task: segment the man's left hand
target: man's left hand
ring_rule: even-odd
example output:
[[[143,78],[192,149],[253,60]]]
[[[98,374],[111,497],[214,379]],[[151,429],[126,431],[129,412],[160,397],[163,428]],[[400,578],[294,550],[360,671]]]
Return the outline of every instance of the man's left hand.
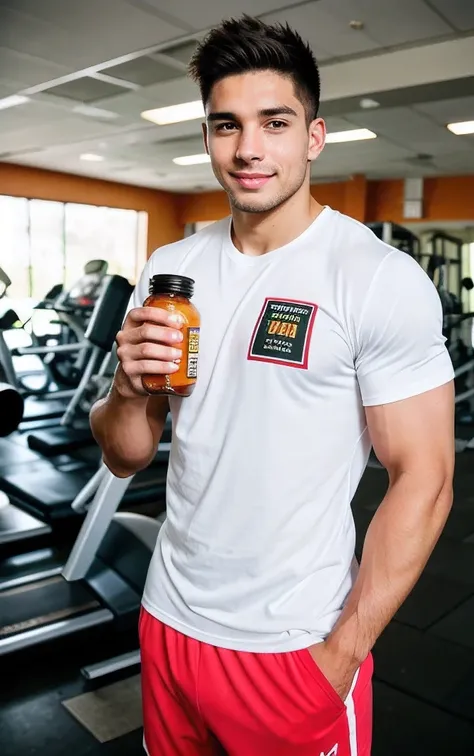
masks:
[[[315,663],[343,702],[347,698],[355,675],[359,666],[359,661],[351,657],[349,657],[337,651],[326,641],[312,646],[308,649]]]

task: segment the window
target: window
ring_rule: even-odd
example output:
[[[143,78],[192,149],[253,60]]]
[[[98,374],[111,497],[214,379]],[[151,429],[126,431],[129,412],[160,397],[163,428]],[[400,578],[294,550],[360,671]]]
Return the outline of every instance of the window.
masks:
[[[94,258],[107,260],[109,273],[122,275],[134,285],[146,261],[146,247],[147,213],[130,210],[11,197],[0,195],[0,263],[13,282],[8,292],[9,298],[39,302],[54,285],[63,284],[66,289],[71,288],[82,274],[86,263]]]
[[[43,299],[52,287],[64,281],[65,252],[64,235],[64,207],[62,203],[37,200],[30,200],[29,206],[30,253],[31,265],[31,287],[30,296],[37,301]]]
[[[11,280],[12,284],[8,291],[9,297],[18,298],[30,296],[31,282],[29,222],[29,202],[25,199],[0,195],[0,264]]]
[[[66,261],[65,284],[68,289],[79,279],[86,263],[92,259],[104,259],[109,263],[108,273],[121,275],[135,283],[137,275],[138,235],[139,215],[136,211],[74,204],[65,204],[65,237]]]

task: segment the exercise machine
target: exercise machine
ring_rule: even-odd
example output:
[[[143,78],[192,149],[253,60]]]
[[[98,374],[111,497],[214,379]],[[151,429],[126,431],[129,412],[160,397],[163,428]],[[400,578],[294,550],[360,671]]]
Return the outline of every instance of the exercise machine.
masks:
[[[27,540],[50,537],[54,528],[68,534],[78,526],[76,522],[66,522],[75,514],[70,505],[96,469],[100,459],[100,451],[93,440],[88,419],[88,410],[93,402],[105,393],[112,377],[109,371],[115,336],[121,326],[133,286],[121,276],[110,276],[105,283],[86,332],[86,341],[91,354],[80,383],[70,400],[58,426],[44,428],[25,434],[30,452],[12,444],[2,450],[2,465],[7,468],[11,459],[12,470],[0,477],[0,489],[4,494],[0,517],[0,546],[23,543]],[[152,481],[151,471],[146,484],[140,478],[130,492],[130,500],[140,500],[140,491],[145,497]],[[92,452],[86,461],[71,457],[73,453],[89,447]],[[32,456],[33,451],[37,455],[29,465],[18,464],[18,458]],[[162,475],[162,459],[154,473],[156,478]],[[82,418],[78,417],[82,408]]]
[[[2,565],[0,571],[3,579],[0,585],[0,656],[103,625],[115,626],[120,630],[136,626],[148,566],[164,516],[165,506],[163,502],[161,517],[156,518],[129,512],[116,512],[134,476],[123,479],[116,477],[102,464],[97,472],[76,498],[72,507],[78,512],[88,511],[66,565],[53,567],[33,564],[32,559],[24,571]],[[165,489],[162,485],[161,494],[164,502]]]
[[[89,354],[79,385],[74,392],[57,428],[42,430],[28,434],[28,444],[30,448],[49,456],[68,452],[85,442],[90,444],[91,436],[88,420],[84,426],[78,429],[73,427],[74,422],[88,392],[94,386],[99,389],[99,394],[104,392],[113,375],[110,366],[114,353],[114,339],[120,328],[134,287],[123,276],[109,276],[103,287],[81,344],[56,347],[62,351],[73,351],[79,347]],[[99,398],[97,392],[92,392],[92,400],[83,415],[86,415],[93,401]],[[33,350],[36,353],[42,353],[50,347],[39,347]],[[100,382],[108,374],[108,381]]]
[[[25,394],[41,394],[48,390],[51,381],[51,377],[41,360],[37,359],[34,370],[30,369],[23,374],[16,370],[13,358],[14,352],[8,345],[4,333],[22,330],[19,317],[13,309],[7,308],[0,317],[0,381],[7,383]],[[0,267],[0,301],[4,299],[11,284],[11,280],[5,271]],[[28,380],[33,377],[34,386],[28,385]],[[32,338],[24,332],[29,343]]]
[[[72,397],[83,376],[90,368],[90,358],[94,348],[87,337],[91,321],[103,316],[103,296],[110,288],[131,293],[133,286],[121,276],[104,276],[108,264],[98,259],[87,264],[85,274],[71,291],[63,292],[55,299],[45,300],[37,305],[35,309],[52,309],[60,320],[51,321],[53,325],[59,325],[59,334],[36,335],[34,331],[28,334],[25,328],[29,321],[21,324],[15,310],[9,309],[0,317],[0,380],[7,382],[27,396],[36,397],[38,401],[27,403],[26,414],[36,419],[59,416],[64,410],[64,405],[58,405],[58,400],[66,400]],[[38,368],[35,372],[36,386],[31,386],[15,368],[15,360],[27,357],[38,359]],[[27,346],[8,346],[4,333],[14,330],[24,332],[32,343]],[[0,268],[0,299],[4,297],[11,282],[5,271]],[[108,295],[105,302],[114,315],[113,298]],[[53,398],[53,413],[50,404],[41,402]],[[41,380],[38,384],[37,378],[41,373]],[[88,266],[93,266],[89,273]],[[107,312],[106,319],[111,316]]]
[[[376,236],[384,242],[404,252],[419,261],[420,251],[420,242],[418,237],[409,230],[397,224],[390,222],[370,222],[366,224],[373,232]]]
[[[54,326],[59,333],[36,335],[36,346],[51,346],[81,343],[98,300],[105,284],[108,264],[104,259],[90,260],[85,266],[82,275],[68,291],[61,285],[54,286],[43,300],[36,305],[34,310],[53,310],[56,318],[50,321],[50,325]],[[88,353],[82,350],[77,353],[52,350],[44,355],[44,362],[57,385],[68,387],[78,386]]]

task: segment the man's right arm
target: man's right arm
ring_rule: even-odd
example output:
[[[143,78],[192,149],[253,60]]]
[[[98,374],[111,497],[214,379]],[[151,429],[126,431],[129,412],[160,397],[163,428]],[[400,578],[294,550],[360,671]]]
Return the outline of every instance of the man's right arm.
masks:
[[[164,397],[151,397],[124,398],[113,384],[107,397],[97,402],[92,409],[90,419],[93,436],[101,448],[104,462],[113,474],[119,477],[127,477],[147,467],[155,456],[163,431],[169,409],[168,399]]]
[[[169,409],[167,396],[151,396],[143,389],[142,376],[147,374],[164,375],[175,372],[178,368],[176,362],[181,356],[181,324],[176,322],[176,317],[166,311],[155,308],[135,308],[130,311],[121,330],[117,335],[119,364],[108,396],[94,404],[90,414],[90,422],[93,435],[102,451],[104,462],[116,477],[128,477],[148,466],[155,456]]]

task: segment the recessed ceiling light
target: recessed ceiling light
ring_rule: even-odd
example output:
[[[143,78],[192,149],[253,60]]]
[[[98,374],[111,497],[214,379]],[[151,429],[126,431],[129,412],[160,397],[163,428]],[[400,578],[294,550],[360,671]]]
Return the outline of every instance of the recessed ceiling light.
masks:
[[[362,30],[364,27],[364,22],[360,20],[351,20],[349,24],[350,28],[351,28],[355,30]]]
[[[328,133],[326,137],[326,143],[339,143],[373,139],[377,138],[377,134],[367,129],[364,128],[358,129]]]
[[[474,119],[473,121],[457,122],[448,124],[446,128],[456,135],[465,135],[474,134]]]
[[[360,101],[360,107],[364,109],[369,109],[376,108],[380,106],[380,103],[371,98],[362,98]]]
[[[91,153],[85,153],[80,155],[80,159],[84,161],[95,162],[100,162],[104,160],[103,156]]]
[[[182,166],[187,166],[208,163],[210,162],[210,157],[206,154],[197,154],[195,155],[183,156],[174,158],[173,161],[176,164]]]
[[[159,125],[163,125],[197,119],[205,117],[204,108],[201,100],[149,110],[142,112],[141,117]]]
[[[25,103],[29,101],[28,97],[20,95],[14,95],[0,99],[0,110],[6,109],[20,105]]]

